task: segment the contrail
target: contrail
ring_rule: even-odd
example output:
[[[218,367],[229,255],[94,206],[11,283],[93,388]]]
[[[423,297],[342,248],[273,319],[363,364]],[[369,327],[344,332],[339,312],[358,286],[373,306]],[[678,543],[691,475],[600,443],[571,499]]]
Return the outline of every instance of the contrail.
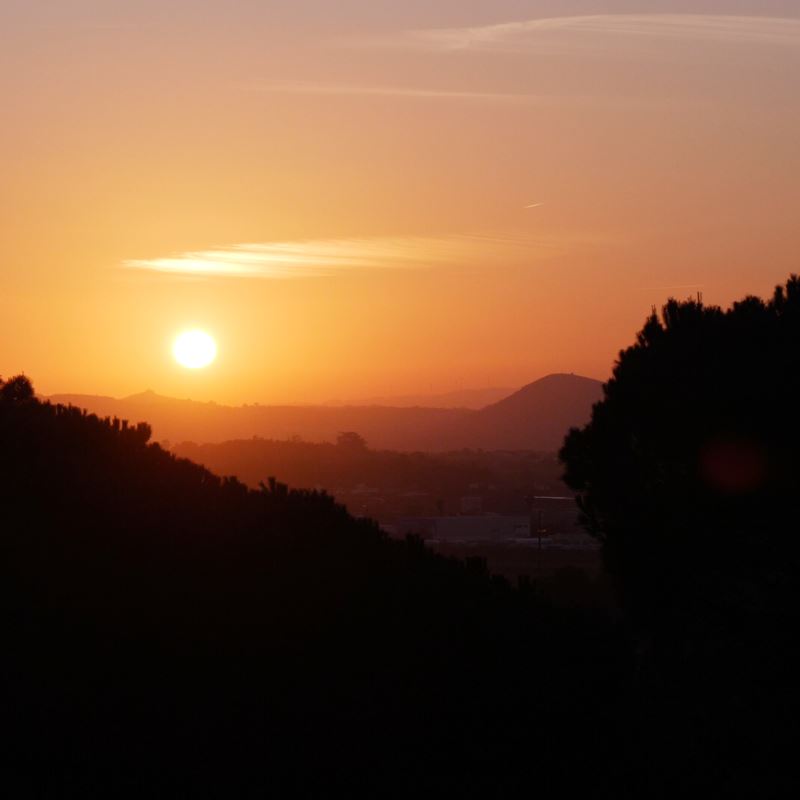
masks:
[[[534,203],[524,206],[525,209],[530,209],[539,207],[544,205],[544,203],[542,202],[536,202],[538,203]]]

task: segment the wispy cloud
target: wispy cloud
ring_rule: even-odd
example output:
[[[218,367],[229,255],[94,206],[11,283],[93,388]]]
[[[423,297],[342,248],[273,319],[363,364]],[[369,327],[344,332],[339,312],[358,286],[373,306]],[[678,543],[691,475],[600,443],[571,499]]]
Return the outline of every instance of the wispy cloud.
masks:
[[[269,83],[243,86],[246,91],[265,95],[298,95],[364,98],[381,97],[403,100],[422,100],[481,102],[492,103],[509,108],[544,107],[571,105],[602,107],[627,106],[634,102],[640,106],[663,106],[665,101],[662,97],[620,96],[589,94],[562,94],[537,92],[475,91],[452,90],[423,87],[369,86],[317,83]]]
[[[319,83],[288,82],[261,85],[254,87],[254,91],[271,94],[297,94],[343,96],[379,96],[400,98],[470,100],[509,102],[532,102],[544,98],[528,93],[479,92],[415,87],[342,85]]]
[[[644,37],[685,40],[689,39],[724,42],[800,45],[800,19],[750,16],[680,14],[606,14],[597,15],[544,18],[474,27],[420,30],[408,32],[403,38],[403,43],[439,50],[506,50],[527,49],[537,44],[547,44],[549,39],[558,34],[593,36]]]
[[[526,236],[463,235],[447,237],[413,237],[325,240],[239,244],[208,250],[191,251],[163,257],[125,260],[123,268],[185,276],[278,279],[315,278],[330,276],[355,270],[410,269],[440,266],[476,264],[501,259],[530,259],[555,255],[564,250],[565,243],[555,238],[534,238]]]

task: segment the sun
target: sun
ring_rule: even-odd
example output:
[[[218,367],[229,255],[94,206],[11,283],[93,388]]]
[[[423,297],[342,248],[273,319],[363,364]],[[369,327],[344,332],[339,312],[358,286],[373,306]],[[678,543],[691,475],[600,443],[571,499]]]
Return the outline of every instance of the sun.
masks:
[[[181,366],[191,369],[198,369],[206,367],[215,360],[217,353],[217,345],[213,338],[207,333],[201,330],[195,329],[182,332],[174,341],[172,351],[175,359]]]

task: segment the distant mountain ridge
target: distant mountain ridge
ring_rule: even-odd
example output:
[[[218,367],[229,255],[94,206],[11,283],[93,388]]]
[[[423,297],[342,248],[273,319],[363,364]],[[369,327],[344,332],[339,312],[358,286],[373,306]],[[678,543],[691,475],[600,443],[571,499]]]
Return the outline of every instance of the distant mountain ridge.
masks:
[[[52,395],[50,401],[82,407],[100,416],[114,416],[134,422],[147,421],[153,428],[154,438],[161,441],[219,442],[256,436],[275,439],[287,439],[297,436],[309,441],[334,441],[341,431],[357,431],[375,449],[439,451],[458,449],[522,449],[552,451],[557,449],[570,427],[583,425],[589,420],[592,405],[602,397],[602,382],[588,378],[567,374],[552,374],[528,384],[509,396],[482,409],[374,406],[272,406],[248,405],[236,407],[161,396],[150,390],[121,399],[77,394]]]
[[[464,408],[477,410],[507,397],[515,392],[515,388],[503,387],[489,387],[477,389],[464,389],[441,393],[400,395],[371,397],[357,403],[359,405],[375,405],[397,407],[413,407]],[[332,403],[329,405],[343,405],[340,403]]]

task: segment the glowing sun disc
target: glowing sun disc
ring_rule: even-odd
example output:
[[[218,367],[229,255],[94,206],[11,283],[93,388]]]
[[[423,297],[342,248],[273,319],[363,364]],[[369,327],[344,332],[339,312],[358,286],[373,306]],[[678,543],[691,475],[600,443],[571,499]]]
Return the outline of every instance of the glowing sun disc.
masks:
[[[191,369],[197,369],[205,367],[213,362],[217,354],[217,347],[213,338],[205,332],[200,330],[190,330],[182,333],[175,339],[172,350],[175,359],[181,366]]]

